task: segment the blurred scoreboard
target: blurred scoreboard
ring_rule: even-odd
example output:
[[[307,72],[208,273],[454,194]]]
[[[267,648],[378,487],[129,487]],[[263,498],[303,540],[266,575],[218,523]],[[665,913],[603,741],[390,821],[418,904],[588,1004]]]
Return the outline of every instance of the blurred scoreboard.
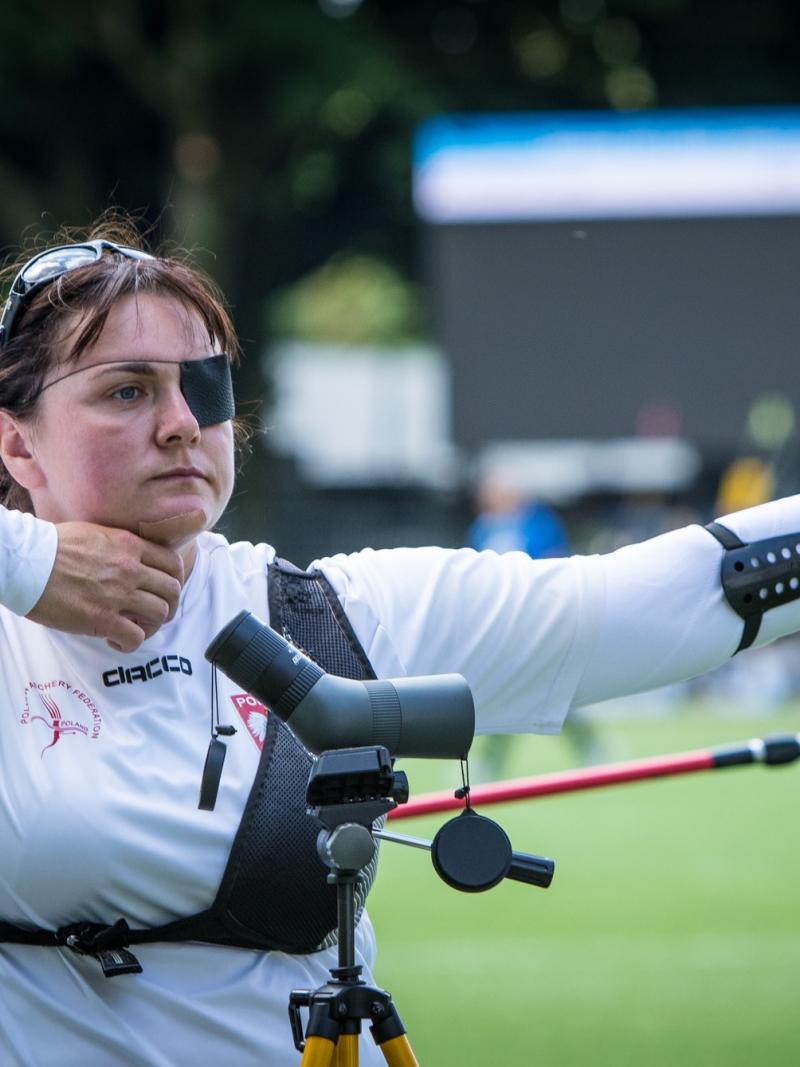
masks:
[[[445,116],[431,119],[418,130],[415,143],[414,194],[417,213],[424,222],[424,255],[435,334],[450,363],[453,383],[453,431],[456,442],[473,450],[491,441],[514,440],[679,436],[695,443],[706,453],[722,454],[742,443],[747,413],[758,396],[778,394],[800,405],[800,108]]]

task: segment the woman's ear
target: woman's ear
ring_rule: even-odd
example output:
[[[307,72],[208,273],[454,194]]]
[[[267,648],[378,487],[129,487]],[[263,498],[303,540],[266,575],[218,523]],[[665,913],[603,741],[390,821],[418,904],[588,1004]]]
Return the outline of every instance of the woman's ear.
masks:
[[[9,473],[19,485],[28,490],[39,488],[43,483],[43,473],[36,459],[32,443],[32,428],[30,423],[21,421],[6,411],[0,410],[0,458]]]

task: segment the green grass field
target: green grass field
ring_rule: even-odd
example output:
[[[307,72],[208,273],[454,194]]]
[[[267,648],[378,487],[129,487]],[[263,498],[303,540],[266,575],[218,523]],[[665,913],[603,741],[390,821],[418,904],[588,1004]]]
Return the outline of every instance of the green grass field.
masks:
[[[553,884],[547,891],[507,881],[483,895],[460,894],[438,881],[427,853],[384,842],[380,872],[369,905],[380,943],[376,980],[391,991],[422,1067],[535,1064],[574,1065],[789,1065],[800,1060],[800,917],[797,902],[800,873],[800,836],[797,832],[800,763],[779,768],[748,767],[650,781],[485,809],[505,827],[516,849],[553,856],[557,864]],[[800,704],[764,719],[717,713],[703,705],[688,705],[671,719],[608,723],[602,727],[617,759],[677,751],[800,729]],[[509,775],[533,774],[572,765],[572,752],[561,738],[524,737],[515,746]],[[457,784],[457,766],[419,762],[406,764],[413,794]],[[437,816],[394,823],[396,831],[431,837],[443,819]]]

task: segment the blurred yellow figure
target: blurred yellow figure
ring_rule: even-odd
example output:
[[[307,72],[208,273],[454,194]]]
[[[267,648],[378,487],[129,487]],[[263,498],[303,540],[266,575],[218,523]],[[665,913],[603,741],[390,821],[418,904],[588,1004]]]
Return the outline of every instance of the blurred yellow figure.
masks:
[[[761,504],[773,498],[775,493],[775,477],[772,465],[768,462],[755,456],[744,456],[733,460],[725,470],[720,481],[715,508],[715,514],[724,515]]]

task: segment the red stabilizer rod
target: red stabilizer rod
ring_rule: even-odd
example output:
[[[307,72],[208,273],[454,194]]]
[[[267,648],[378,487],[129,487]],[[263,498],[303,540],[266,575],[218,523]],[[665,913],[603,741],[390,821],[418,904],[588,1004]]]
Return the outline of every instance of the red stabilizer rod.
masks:
[[[708,749],[640,759],[524,778],[473,787],[470,793],[471,803],[477,806],[589,789],[639,780],[717,769],[756,762],[771,764],[792,762],[800,756],[800,742],[797,735],[784,735],[776,738],[759,739],[714,749]],[[465,801],[456,798],[452,792],[440,792],[422,795],[392,810],[389,814],[390,819],[409,817],[462,808]]]

